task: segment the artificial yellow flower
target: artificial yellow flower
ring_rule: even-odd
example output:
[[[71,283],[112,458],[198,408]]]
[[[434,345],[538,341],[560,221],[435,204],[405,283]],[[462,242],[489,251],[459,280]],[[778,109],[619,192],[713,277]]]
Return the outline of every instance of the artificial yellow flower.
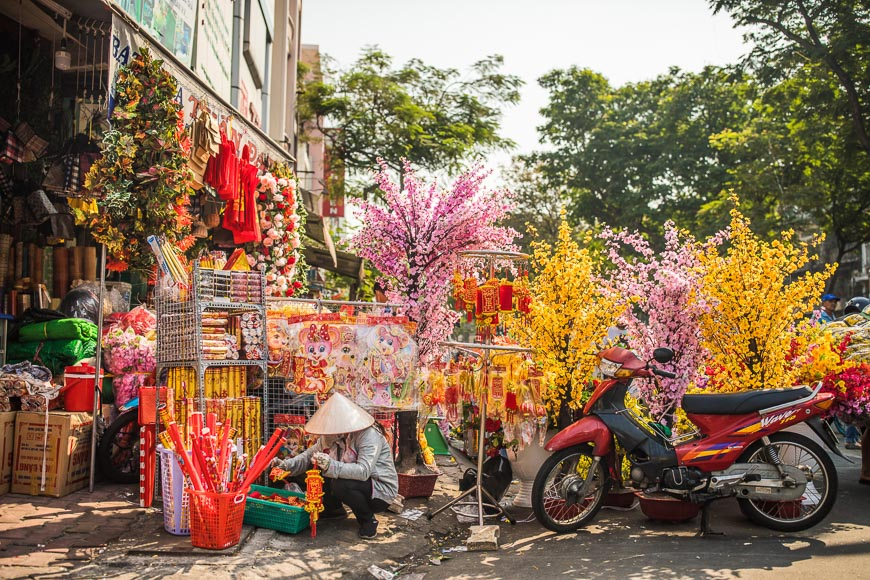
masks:
[[[795,241],[793,231],[783,232],[778,240],[765,242],[751,232],[749,220],[739,212],[737,197],[731,196],[735,206],[731,211],[730,238],[726,247],[713,243],[706,244],[700,255],[703,276],[701,292],[693,299],[706,301],[710,306],[709,312],[701,317],[702,342],[711,354],[710,367],[720,370],[713,382],[718,390],[728,392],[792,386],[801,372],[800,366],[789,361],[793,339],[797,336],[796,326],[812,309],[822,292],[826,280],[836,270],[836,265],[827,265],[819,272],[800,272],[814,257],[809,256],[809,244]],[[821,242],[821,237],[812,241],[813,247]]]
[[[615,298],[605,295],[598,281],[599,271],[588,248],[580,246],[572,237],[572,229],[568,224],[563,213],[555,247],[544,241],[532,242],[532,277],[530,284],[532,299],[530,314],[525,318],[514,317],[506,321],[509,330],[518,342],[533,349],[535,362],[551,380],[543,396],[550,417],[555,419],[565,404],[572,409],[580,408],[593,371],[598,362],[596,354],[605,343],[608,329],[614,325],[617,315]]]

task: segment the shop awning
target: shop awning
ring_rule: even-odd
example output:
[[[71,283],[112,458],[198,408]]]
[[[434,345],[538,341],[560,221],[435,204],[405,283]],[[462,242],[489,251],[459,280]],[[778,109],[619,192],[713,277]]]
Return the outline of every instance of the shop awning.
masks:
[[[355,255],[346,252],[336,251],[336,260],[334,263],[332,257],[328,251],[324,249],[315,247],[307,247],[302,250],[307,262],[310,266],[322,268],[350,278],[354,280],[361,280],[363,276],[363,270],[362,259]]]
[[[361,280],[363,273],[362,259],[352,253],[336,250],[327,225],[321,216],[317,214],[315,210],[317,195],[305,189],[300,189],[305,208],[308,213],[305,228],[305,235],[309,238],[324,246],[324,248],[306,246],[304,253],[309,265],[325,269],[356,280]]]

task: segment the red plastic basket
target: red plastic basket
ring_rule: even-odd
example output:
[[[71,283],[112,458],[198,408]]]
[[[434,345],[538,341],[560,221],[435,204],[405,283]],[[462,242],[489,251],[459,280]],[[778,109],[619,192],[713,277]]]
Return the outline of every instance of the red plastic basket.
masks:
[[[195,547],[217,550],[221,550],[239,544],[243,523],[246,500],[246,491],[231,493],[217,493],[202,491],[185,490],[189,495],[191,544]]]

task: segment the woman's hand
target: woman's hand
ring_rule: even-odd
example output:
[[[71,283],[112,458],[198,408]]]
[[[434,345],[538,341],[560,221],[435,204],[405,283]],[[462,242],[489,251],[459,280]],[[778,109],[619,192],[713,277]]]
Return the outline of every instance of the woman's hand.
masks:
[[[313,454],[313,460],[316,464],[319,469],[323,471],[327,470],[329,466],[331,460],[330,456],[325,453],[319,452]]]

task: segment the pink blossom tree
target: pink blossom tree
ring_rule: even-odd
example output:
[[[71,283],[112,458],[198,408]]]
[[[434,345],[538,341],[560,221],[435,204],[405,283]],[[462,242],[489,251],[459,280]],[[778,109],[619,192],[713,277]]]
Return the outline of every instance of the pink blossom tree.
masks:
[[[641,396],[649,408],[653,419],[673,424],[672,414],[680,405],[681,399],[688,387],[700,379],[699,370],[707,356],[700,342],[700,317],[709,308],[700,292],[701,271],[698,260],[698,245],[690,235],[679,232],[672,221],[665,223],[665,249],[658,254],[638,232],[616,232],[607,227],[601,234],[608,249],[607,255],[614,267],[604,285],[621,299],[626,308],[620,319],[625,328],[628,345],[643,359],[651,359],[654,348],[665,347],[673,349],[676,355],[674,360],[662,366],[678,375],[675,379],[661,378],[661,391],[655,394],[652,381],[638,381]]]
[[[409,163],[405,161],[401,186],[391,179],[386,164],[382,162],[376,180],[384,195],[384,205],[360,200],[352,202],[360,208],[362,227],[350,238],[350,246],[389,279],[390,290],[387,294],[390,301],[402,304],[409,318],[417,323],[417,338],[421,361],[425,364],[433,361],[442,350],[437,345],[449,337],[460,315],[448,307],[451,278],[461,251],[475,249],[513,249],[512,242],[519,234],[513,229],[496,225],[513,209],[511,193],[505,189],[487,189],[483,183],[490,173],[478,165],[460,175],[449,189],[439,188],[437,182],[425,183],[416,176]]]
[[[444,350],[438,344],[448,339],[460,315],[448,306],[452,275],[459,262],[459,252],[472,249],[514,249],[511,242],[519,235],[515,230],[497,225],[513,207],[511,193],[504,189],[488,189],[483,184],[490,173],[478,165],[461,174],[448,189],[439,188],[437,182],[427,183],[418,178],[407,161],[403,162],[404,171],[398,184],[392,180],[386,164],[382,160],[375,180],[384,193],[383,205],[361,200],[353,202],[361,211],[362,227],[350,238],[350,246],[388,278],[388,300],[403,305],[403,310],[417,325],[416,338],[422,365],[435,361]],[[414,470],[419,453],[416,434],[417,422],[416,412],[399,412],[399,431],[400,471]]]

